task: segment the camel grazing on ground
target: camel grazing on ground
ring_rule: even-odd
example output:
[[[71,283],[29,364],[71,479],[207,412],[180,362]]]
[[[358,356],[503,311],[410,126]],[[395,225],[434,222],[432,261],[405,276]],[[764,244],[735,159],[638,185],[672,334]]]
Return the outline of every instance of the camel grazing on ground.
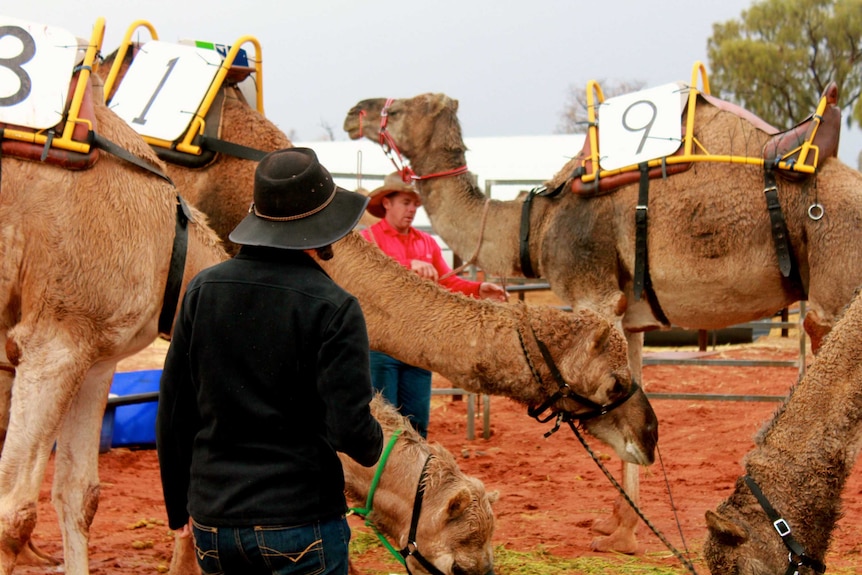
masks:
[[[0,332],[8,370],[3,371],[2,413],[9,416],[0,468],[0,574],[11,574],[19,554],[27,548],[36,520],[37,503],[47,463],[56,439],[55,469],[52,496],[63,534],[65,574],[88,574],[88,534],[99,500],[98,457],[100,427],[117,361],[143,349],[159,335],[159,318],[169,277],[178,211],[178,190],[167,181],[103,150],[91,168],[74,171],[45,162],[23,160],[5,153],[0,161],[0,251],[2,255]],[[102,103],[101,81],[84,70],[79,82],[93,82],[94,132],[159,170],[165,167],[141,138]],[[218,237],[206,225],[203,213],[188,207],[193,220],[188,223],[188,248],[178,296],[194,273],[228,258]]]
[[[530,214],[528,259],[536,274],[548,280],[554,293],[575,308],[590,308],[615,322],[626,332],[632,375],[641,381],[643,331],[675,325],[695,329],[714,329],[763,318],[806,297],[809,303],[805,326],[815,350],[862,280],[862,175],[834,158],[820,158],[821,166],[816,174],[805,182],[778,181],[779,196],[795,260],[794,275],[785,279],[779,270],[764,195],[764,181],[761,167],[738,163],[698,163],[686,172],[650,182],[648,247],[652,297],[636,298],[633,289],[635,254],[635,210],[638,200],[638,183],[624,186],[611,193],[589,197],[566,192],[554,197],[534,197]],[[466,171],[465,148],[457,115],[458,101],[441,94],[425,94],[407,99],[370,99],[361,101],[348,112],[343,126],[353,140],[363,136],[384,144],[408,161],[433,228],[456,253],[475,256],[475,262],[488,273],[504,276],[524,276],[519,233],[523,202],[490,200],[474,185],[473,176]],[[694,128],[698,142],[713,153],[758,156],[770,135],[745,119],[697,99]],[[596,524],[597,530],[611,535],[594,540],[594,549],[637,552],[636,517],[624,503],[615,507],[614,515]],[[637,500],[637,470],[624,466],[626,490]],[[567,166],[548,185],[549,190],[572,175]],[[809,218],[809,207],[819,203],[825,211],[821,219]]]
[[[363,467],[347,457],[341,456],[348,496],[356,507],[370,509],[365,518],[390,539],[397,550],[408,546],[413,509],[420,477],[425,488],[414,540],[423,557],[445,574],[486,575],[493,572],[493,545],[491,540],[494,529],[493,503],[497,498],[497,492],[487,493],[481,480],[462,473],[451,453],[438,443],[429,443],[414,430],[407,419],[378,395],[372,402],[372,413],[384,429],[384,440],[388,443],[397,432],[388,461],[381,463],[383,467],[373,499],[367,507],[368,497],[376,469]],[[414,572],[421,572],[416,559],[411,557],[407,566]]]
[[[862,330],[862,298],[856,297],[826,340],[820,352],[800,383],[794,387],[789,397],[755,438],[755,448],[744,457],[745,475],[754,480],[770,504],[789,527],[790,533],[807,557],[823,563],[829,546],[832,532],[841,514],[841,497],[845,484],[862,447],[862,345],[859,335]],[[734,493],[717,506],[716,512],[706,511],[706,520],[710,529],[702,552],[713,574],[756,575],[787,572],[789,550],[762,506],[755,497],[744,478],[740,477],[736,483]],[[808,574],[816,572],[804,566],[798,573]]]

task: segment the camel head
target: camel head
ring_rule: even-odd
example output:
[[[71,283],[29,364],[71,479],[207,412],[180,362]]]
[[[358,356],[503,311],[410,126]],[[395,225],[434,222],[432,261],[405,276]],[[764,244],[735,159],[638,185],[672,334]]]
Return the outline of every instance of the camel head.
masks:
[[[593,436],[609,445],[626,462],[645,465],[653,463],[658,436],[658,420],[644,392],[632,378],[628,362],[626,341],[622,333],[607,320],[595,312],[586,309],[573,312],[564,312],[552,307],[537,306],[530,308],[530,323],[537,340],[553,345],[546,345],[563,379],[570,390],[589,402],[575,398],[558,400],[552,409],[562,411],[581,423],[581,427]],[[532,351],[528,351],[533,358],[530,363],[538,367],[545,393],[553,394],[558,385],[553,375],[551,367]],[[603,415],[596,416],[596,406],[615,406]],[[558,314],[567,314],[564,322],[559,321]]]
[[[705,515],[708,532],[703,548],[703,556],[712,573],[719,573],[731,575],[764,575],[778,573],[784,573],[788,566],[788,551],[772,524],[753,496],[747,495],[743,502],[740,490],[748,490],[739,480],[733,497],[719,505],[716,511],[707,510]],[[815,573],[802,567],[799,573]]]
[[[381,98],[362,100],[347,113],[343,126],[350,138],[355,140],[364,137],[392,148],[409,160],[414,161],[421,152],[424,156],[429,151],[446,152],[450,154],[462,154],[466,151],[457,117],[458,101],[440,93],[436,94],[427,93],[408,99],[393,99]]]

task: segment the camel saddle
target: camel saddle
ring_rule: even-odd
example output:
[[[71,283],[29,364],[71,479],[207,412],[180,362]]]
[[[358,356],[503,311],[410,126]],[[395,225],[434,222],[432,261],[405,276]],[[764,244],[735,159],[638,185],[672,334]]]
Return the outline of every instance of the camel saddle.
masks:
[[[818,111],[788,130],[780,131],[749,111],[739,106],[702,92],[697,96],[718,109],[735,114],[771,136],[763,148],[761,159],[767,169],[775,169],[778,175],[789,180],[800,180],[806,178],[824,158],[837,156],[840,133],[841,111],[837,104],[838,98],[837,85],[833,80],[822,93]],[[585,138],[584,145],[576,157],[578,167],[571,176],[571,191],[579,195],[592,196],[609,193],[623,186],[639,181],[641,177],[640,166],[634,165],[604,177],[599,177],[601,172],[596,173],[592,161],[590,138]],[[648,177],[653,179],[683,172],[691,167],[692,162],[668,163],[663,161],[662,165],[648,169]],[[589,182],[583,182],[582,176],[595,173],[597,178]],[[813,169],[808,171],[793,169],[799,164]],[[670,157],[683,155],[684,149],[682,146]],[[685,118],[682,119],[681,134],[685,134]],[[809,143],[809,149],[805,150],[805,143]],[[802,151],[809,152],[802,158]]]
[[[92,87],[88,81],[78,110],[72,115],[70,108],[80,75],[79,69],[72,77],[63,116],[63,120],[54,127],[48,130],[48,140],[43,144],[4,137],[3,132],[7,129],[36,134],[36,130],[26,127],[0,123],[0,150],[2,154],[27,160],[40,161],[73,170],[89,169],[98,159],[98,148],[91,145],[96,122],[93,100]],[[63,149],[51,145],[54,134],[62,134],[67,120],[70,116],[79,118],[72,133],[72,140],[86,145],[90,149],[86,153]]]

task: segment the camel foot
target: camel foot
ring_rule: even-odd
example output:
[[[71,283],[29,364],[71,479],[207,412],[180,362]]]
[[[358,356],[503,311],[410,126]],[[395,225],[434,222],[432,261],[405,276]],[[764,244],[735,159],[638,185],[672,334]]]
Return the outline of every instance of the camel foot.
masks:
[[[34,566],[46,565],[49,566],[57,566],[61,564],[60,560],[40,550],[31,539],[19,556],[17,562],[18,564]]]
[[[632,555],[638,553],[638,543],[637,538],[633,530],[621,526],[609,535],[595,538],[590,545],[591,550],[599,552],[615,552]]]
[[[619,519],[615,512],[606,517],[602,517],[598,518],[592,523],[591,528],[593,531],[602,535],[611,535],[619,526]]]

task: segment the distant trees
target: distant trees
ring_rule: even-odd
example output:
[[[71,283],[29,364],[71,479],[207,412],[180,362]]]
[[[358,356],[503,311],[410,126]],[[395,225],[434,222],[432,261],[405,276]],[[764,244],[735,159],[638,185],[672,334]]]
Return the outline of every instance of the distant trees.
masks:
[[[560,115],[560,120],[556,128],[555,133],[587,133],[588,124],[588,101],[585,81],[581,86],[570,85],[564,108]],[[606,85],[605,81],[597,80],[605,99],[624,94],[639,91],[645,87],[645,82],[639,81],[610,82]]]
[[[759,0],[743,11],[740,19],[713,24],[713,34],[707,42],[709,82],[712,94],[735,102],[779,128],[787,128],[813,112],[825,87],[834,79],[839,89],[839,102],[848,126],[862,124],[862,0]]]

